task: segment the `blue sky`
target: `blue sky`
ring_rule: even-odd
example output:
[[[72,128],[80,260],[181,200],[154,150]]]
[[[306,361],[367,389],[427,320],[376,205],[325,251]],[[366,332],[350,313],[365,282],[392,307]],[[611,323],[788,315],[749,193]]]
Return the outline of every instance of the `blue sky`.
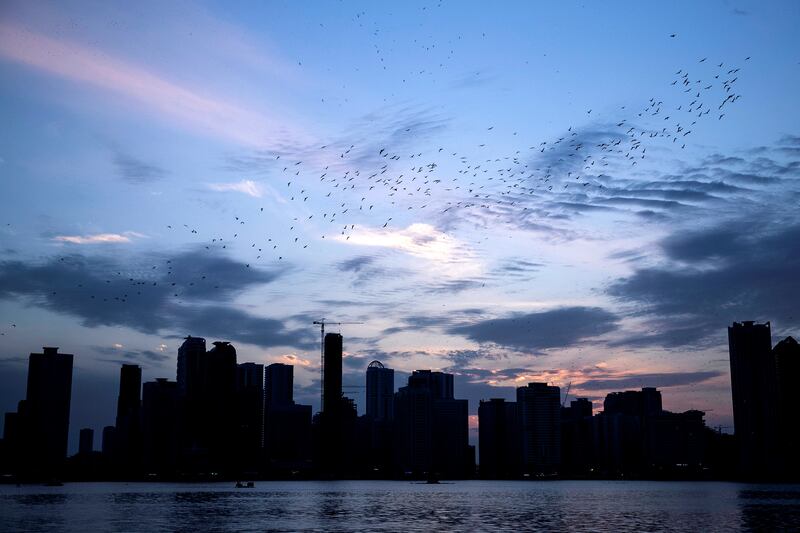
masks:
[[[733,320],[773,320],[774,337],[798,333],[798,215],[800,43],[796,35],[800,9],[796,3],[679,2],[658,4],[419,2],[399,5],[341,2],[211,2],[207,3],[5,2],[0,4],[0,194],[5,200],[0,218],[0,410],[12,410],[23,395],[27,354],[48,344],[76,355],[72,430],[112,423],[119,362],[139,362],[146,378],[173,377],[177,346],[186,334],[234,342],[241,361],[295,363],[298,400],[317,403],[319,366],[314,318],[364,323],[344,326],[347,383],[361,384],[367,363],[376,358],[402,372],[431,367],[456,373],[456,395],[469,398],[473,415],[479,398],[511,397],[515,385],[546,380],[599,403],[607,391],[659,385],[668,409],[706,408],[708,423],[732,426],[725,326]]]

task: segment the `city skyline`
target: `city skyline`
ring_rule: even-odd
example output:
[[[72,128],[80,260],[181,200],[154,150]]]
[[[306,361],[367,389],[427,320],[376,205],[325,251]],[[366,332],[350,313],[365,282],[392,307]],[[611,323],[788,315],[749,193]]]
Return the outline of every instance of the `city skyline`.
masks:
[[[476,444],[479,399],[516,400],[519,385],[548,383],[599,406],[609,392],[654,386],[664,391],[664,410],[706,412],[706,424],[732,432],[731,374],[724,329],[735,321],[770,322],[775,340],[800,332],[799,272],[800,110],[796,104],[800,62],[795,52],[800,6],[790,1],[757,6],[734,2],[682,3],[665,6],[508,3],[502,11],[479,3],[317,4],[311,9],[291,3],[233,4],[218,2],[130,5],[99,2],[6,2],[0,9],[0,107],[7,118],[0,139],[0,195],[6,200],[0,222],[0,412],[13,411],[25,393],[28,353],[49,345],[74,355],[69,452],[78,451],[81,428],[92,427],[96,449],[104,427],[116,420],[121,363],[140,365],[140,383],[175,377],[176,355],[186,335],[233,344],[240,362],[293,364],[293,401],[320,411],[319,319],[345,338],[341,386],[362,385],[370,361],[380,361],[393,371],[396,386],[421,368],[452,374],[459,398],[468,400],[471,443]],[[369,402],[363,391],[346,390],[363,415]]]
[[[610,392],[596,411],[588,398],[570,398],[570,390],[535,381],[516,388],[516,402],[497,397],[479,400],[478,445],[469,439],[469,400],[458,398],[453,373],[418,369],[395,389],[394,370],[372,360],[364,371],[367,405],[365,414],[358,416],[354,401],[345,395],[341,382],[343,336],[337,333],[323,334],[322,410],[312,415],[313,408],[294,401],[293,365],[240,362],[234,345],[216,340],[208,351],[205,338],[187,336],[177,353],[175,381],[164,378],[142,383],[141,366],[121,364],[115,424],[102,427],[102,446],[95,452],[93,427],[79,429],[78,453],[68,457],[67,446],[74,356],[51,346],[29,356],[26,394],[15,411],[4,413],[5,428],[0,443],[0,476],[21,481],[68,480],[335,479],[506,479],[623,479],[628,478],[687,479],[795,480],[800,473],[800,462],[791,444],[797,438],[792,382],[800,366],[800,344],[791,336],[772,344],[770,323],[734,322],[728,329],[735,427],[733,436],[706,425],[703,410],[674,412],[664,408],[662,393],[656,387]]]

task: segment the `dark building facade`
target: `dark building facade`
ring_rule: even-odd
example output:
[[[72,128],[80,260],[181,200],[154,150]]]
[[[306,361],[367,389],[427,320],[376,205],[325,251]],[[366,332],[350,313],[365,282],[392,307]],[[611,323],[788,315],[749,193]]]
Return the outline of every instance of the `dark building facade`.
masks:
[[[289,405],[293,403],[293,366],[281,363],[275,363],[265,367],[265,404],[269,406],[274,406]]]
[[[73,355],[58,353],[57,347],[45,347],[42,353],[30,353],[29,362],[26,399],[23,408],[19,410],[21,422],[20,432],[22,457],[20,463],[24,473],[38,478],[59,476],[62,472],[67,454],[72,380]]]
[[[398,475],[418,477],[436,476],[459,478],[469,475],[470,455],[468,440],[468,400],[458,400],[453,398],[453,375],[427,370],[417,370],[409,377],[407,385],[400,388],[395,395],[394,412],[394,442],[395,470]]]
[[[232,473],[238,465],[234,451],[238,442],[238,424],[236,394],[237,373],[236,350],[230,343],[221,341],[215,342],[211,350],[204,353],[205,339],[188,336],[179,349],[177,383],[181,413],[180,457],[182,470],[198,473]]]
[[[800,444],[800,412],[795,405],[796,400],[797,380],[800,375],[800,344],[792,337],[787,337],[776,344],[773,350],[777,375],[777,415],[780,422],[778,431],[779,453],[782,461],[781,468],[783,473],[790,479],[800,479],[800,454],[797,449]]]
[[[144,473],[149,476],[171,477],[175,474],[178,457],[178,444],[180,421],[179,399],[177,382],[162,378],[158,378],[154,381],[144,383],[142,395],[142,453]]]
[[[591,475],[594,467],[593,438],[593,404],[586,398],[578,398],[570,402],[570,407],[561,407],[561,470],[562,474],[578,477],[586,477]]]
[[[322,369],[323,374],[322,379],[323,386],[321,412],[336,410],[339,408],[342,395],[342,365],[343,343],[342,335],[334,333],[327,333],[324,338],[323,368]]]
[[[139,471],[141,464],[141,382],[142,369],[138,365],[128,364],[123,364],[120,371],[119,394],[118,394],[115,437],[116,441],[114,448],[114,460],[116,468],[121,476],[128,477]]]
[[[393,419],[394,389],[394,370],[386,367],[379,361],[372,361],[368,366],[366,373],[366,413],[373,421],[390,421]]]
[[[733,323],[728,329],[735,435],[739,449],[740,459],[740,474],[749,478],[770,477],[779,474],[777,416],[777,380],[775,362],[772,352],[770,323],[758,324],[751,321]]]
[[[481,401],[478,408],[479,426],[479,465],[480,477],[484,479],[506,479],[517,478],[520,474],[521,440],[516,402],[508,402],[503,399],[493,399],[486,401]]]
[[[288,477],[293,473],[307,473],[311,467],[311,432],[312,406],[295,404],[293,397],[293,365],[276,363],[266,366],[265,372],[264,437],[263,451],[266,471],[271,475],[281,477]]]
[[[82,428],[79,433],[79,455],[90,455],[94,450],[94,430],[90,428]]]
[[[561,414],[560,389],[555,386],[549,386],[544,383],[531,383],[524,387],[517,388],[517,406],[520,423],[521,443],[522,450],[521,457],[521,464],[523,475],[530,476],[549,476],[558,474],[561,461]]]

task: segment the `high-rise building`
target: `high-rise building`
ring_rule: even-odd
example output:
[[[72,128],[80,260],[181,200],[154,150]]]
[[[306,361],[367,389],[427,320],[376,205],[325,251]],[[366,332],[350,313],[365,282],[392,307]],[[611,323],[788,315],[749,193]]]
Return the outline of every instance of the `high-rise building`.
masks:
[[[23,432],[24,470],[36,477],[50,477],[59,475],[66,459],[68,440],[73,360],[73,354],[58,354],[58,347],[44,347],[42,353],[30,353],[24,418],[23,419]]]
[[[778,447],[778,435],[776,422],[777,394],[777,385],[775,359],[772,352],[770,323],[760,324],[750,321],[733,323],[728,329],[734,420],[734,430],[739,450],[740,473],[744,476],[752,478],[761,477],[769,477],[779,474]]]
[[[183,469],[196,472],[230,472],[234,467],[238,418],[236,414],[236,390],[237,370],[235,349],[229,342],[215,342],[211,350],[204,352],[205,339],[188,336],[179,350],[177,384],[181,415],[180,455]]]
[[[800,478],[800,454],[797,450],[797,446],[800,441],[800,415],[796,406],[796,384],[800,371],[800,344],[792,337],[787,337],[776,344],[773,350],[776,365],[777,381],[777,417],[779,429],[779,443],[782,466],[787,478],[796,480]]]
[[[322,404],[321,408],[322,412],[328,412],[332,410],[338,410],[342,396],[342,363],[343,339],[341,334],[331,333],[327,333],[324,338],[323,367],[323,385]]]
[[[206,342],[204,338],[187,336],[178,351],[177,368],[177,378],[176,378],[179,395],[186,396],[190,392],[187,387],[200,383],[201,366],[206,353]]]
[[[484,479],[505,479],[517,477],[519,473],[520,445],[519,421],[516,402],[508,402],[503,399],[493,399],[486,401],[482,400],[479,405],[478,413],[479,419],[479,450],[480,476]]]
[[[289,405],[293,404],[293,366],[281,363],[269,364],[265,369],[265,405],[270,406],[276,406]]]
[[[93,450],[94,438],[94,430],[90,428],[82,428],[79,433],[79,455],[84,456],[92,454]]]
[[[177,382],[168,380],[164,378],[158,378],[154,381],[144,383],[142,389],[142,420],[143,463],[145,474],[150,475],[169,475],[174,473],[178,456],[178,448],[179,406]]]
[[[305,471],[310,468],[311,448],[311,432],[312,410],[310,405],[298,405],[293,402],[293,365],[276,363],[266,366],[265,371],[264,443],[264,453],[267,469],[274,475],[285,475],[292,472]]]
[[[520,425],[522,453],[521,457],[523,474],[536,476],[543,475],[554,475],[559,472],[560,464],[560,440],[561,436],[560,419],[560,388],[555,386],[549,386],[545,383],[530,383],[525,387],[517,388],[517,406]]]
[[[141,367],[133,364],[123,364],[120,371],[120,380],[116,420],[116,431],[115,460],[118,471],[123,474],[130,475],[139,470],[141,455],[141,430],[140,426],[141,414]]]
[[[263,443],[264,403],[264,365],[251,362],[237,364],[237,408],[236,413],[239,419],[238,432],[238,453],[241,471],[252,472],[259,470]]]
[[[366,414],[375,422],[391,421],[393,418],[394,386],[394,370],[387,368],[379,361],[372,361],[368,366],[366,373]]]
[[[590,474],[593,464],[593,426],[592,421],[593,409],[592,402],[585,398],[577,398],[570,402],[570,407],[561,407],[561,472],[573,475],[585,476]]]
[[[407,385],[399,389],[395,396],[394,410],[395,450],[395,466],[401,475],[423,476],[438,475],[446,477],[463,477],[470,474],[466,470],[469,463],[468,424],[468,401],[453,399],[453,375],[427,370],[417,370],[409,377]]]

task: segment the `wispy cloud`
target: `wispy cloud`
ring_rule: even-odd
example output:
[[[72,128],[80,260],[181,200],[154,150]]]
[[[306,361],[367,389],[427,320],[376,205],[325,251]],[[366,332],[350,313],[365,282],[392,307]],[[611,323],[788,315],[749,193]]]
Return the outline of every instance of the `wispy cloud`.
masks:
[[[382,247],[398,250],[419,258],[427,260],[442,266],[447,265],[447,271],[452,275],[475,275],[480,273],[481,267],[476,258],[461,241],[437,229],[431,225],[423,223],[414,223],[403,229],[379,228],[356,228],[348,237],[343,235],[337,237],[337,241],[353,245]]]
[[[209,188],[215,191],[222,192],[238,192],[257,198],[262,197],[263,193],[261,187],[255,182],[251,180],[242,180],[238,182],[226,183],[218,183],[210,184]]]
[[[263,147],[295,138],[299,140],[304,136],[284,122],[231,102],[202,93],[193,88],[179,84],[142,67],[105,53],[101,49],[84,46],[70,41],[57,39],[28,29],[12,22],[0,22],[0,57],[75,82],[84,83],[131,99],[190,130],[194,133],[223,139],[250,147]]]
[[[114,157],[114,164],[119,174],[122,179],[131,183],[139,184],[146,183],[158,180],[164,177],[167,173],[164,169],[136,158],[125,153],[117,152]]]
[[[142,238],[146,236],[137,232],[129,231],[122,234],[111,233],[107,233],[80,235],[61,235],[53,237],[52,240],[65,243],[82,245],[85,244],[110,244],[127,243],[131,242],[131,238]]]

